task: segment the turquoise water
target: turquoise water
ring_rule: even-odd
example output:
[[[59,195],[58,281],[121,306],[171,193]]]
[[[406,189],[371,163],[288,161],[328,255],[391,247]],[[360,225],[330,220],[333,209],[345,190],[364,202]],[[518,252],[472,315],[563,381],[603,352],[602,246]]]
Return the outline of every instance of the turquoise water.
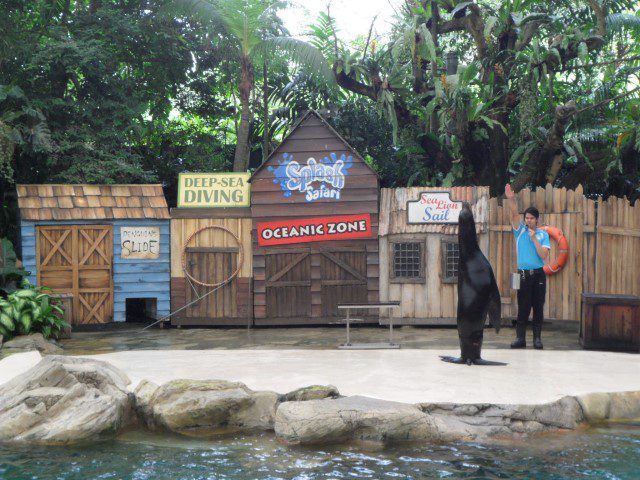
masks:
[[[640,425],[621,427],[594,429],[587,432],[551,435],[490,445],[463,443],[440,445],[408,445],[384,449],[371,446],[319,448],[291,448],[280,445],[272,436],[233,438],[216,441],[205,441],[137,433],[126,434],[114,440],[82,447],[60,447],[28,448],[0,447],[0,478],[4,480],[54,480],[123,479],[139,480],[216,479],[388,479],[424,479],[428,478],[471,479],[525,478],[538,479],[640,479]]]

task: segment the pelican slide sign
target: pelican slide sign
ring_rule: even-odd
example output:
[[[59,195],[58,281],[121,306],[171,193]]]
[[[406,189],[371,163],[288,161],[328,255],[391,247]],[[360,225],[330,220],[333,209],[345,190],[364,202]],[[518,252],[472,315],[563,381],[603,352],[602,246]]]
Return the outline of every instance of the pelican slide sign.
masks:
[[[449,192],[422,192],[418,200],[407,202],[407,224],[457,224],[459,215],[462,208],[463,202],[451,200]]]
[[[125,227],[120,227],[120,236],[121,258],[126,259],[158,259],[160,254],[160,227],[130,226]]]
[[[370,214],[365,214],[352,215],[299,219],[271,222],[261,222],[257,223],[258,241],[259,246],[265,246],[300,243],[365,238],[370,238],[372,234]]]
[[[178,192],[178,207],[218,208],[227,207],[243,207],[250,206],[250,173],[181,173],[179,177]]]
[[[295,193],[303,194],[306,201],[311,202],[322,199],[328,199],[339,200],[350,169],[353,165],[353,159],[351,155],[341,154],[339,158],[334,152],[319,160],[309,156],[306,163],[298,163],[291,154],[284,153],[282,159],[278,160],[278,167],[269,166],[268,170],[274,174],[274,183],[279,184],[285,198],[289,198]]]

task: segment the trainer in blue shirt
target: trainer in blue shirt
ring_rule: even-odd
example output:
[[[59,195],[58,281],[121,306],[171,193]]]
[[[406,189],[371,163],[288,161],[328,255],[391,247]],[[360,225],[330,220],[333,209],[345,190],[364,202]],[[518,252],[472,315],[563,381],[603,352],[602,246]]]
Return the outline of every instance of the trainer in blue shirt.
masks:
[[[505,188],[505,206],[510,209],[512,227],[516,243],[518,273],[520,277],[520,288],[518,292],[518,314],[516,326],[516,340],[511,344],[511,348],[526,348],[526,327],[531,310],[533,310],[533,320],[532,324],[534,348],[542,350],[541,334],[543,322],[543,312],[546,290],[546,276],[543,270],[544,264],[548,257],[550,248],[549,236],[547,232],[538,228],[539,212],[535,207],[528,207],[524,213],[524,222],[520,219],[515,198],[515,194],[508,183]]]

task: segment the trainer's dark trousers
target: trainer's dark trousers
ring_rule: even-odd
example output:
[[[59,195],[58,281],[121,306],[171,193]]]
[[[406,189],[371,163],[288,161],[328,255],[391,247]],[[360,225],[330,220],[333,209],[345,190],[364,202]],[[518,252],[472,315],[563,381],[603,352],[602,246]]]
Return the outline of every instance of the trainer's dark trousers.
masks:
[[[542,268],[533,270],[519,270],[520,276],[520,288],[517,295],[518,305],[518,314],[516,328],[517,339],[525,339],[527,321],[533,308],[533,337],[538,339],[541,335],[543,320],[543,309],[545,300],[546,286],[546,276]]]

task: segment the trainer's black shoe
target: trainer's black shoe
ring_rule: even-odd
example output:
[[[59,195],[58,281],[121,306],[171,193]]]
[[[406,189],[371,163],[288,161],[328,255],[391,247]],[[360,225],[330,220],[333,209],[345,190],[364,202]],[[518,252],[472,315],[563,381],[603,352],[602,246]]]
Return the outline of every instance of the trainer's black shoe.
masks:
[[[517,339],[511,343],[510,347],[513,349],[519,349],[526,348],[526,340],[522,339]]]

